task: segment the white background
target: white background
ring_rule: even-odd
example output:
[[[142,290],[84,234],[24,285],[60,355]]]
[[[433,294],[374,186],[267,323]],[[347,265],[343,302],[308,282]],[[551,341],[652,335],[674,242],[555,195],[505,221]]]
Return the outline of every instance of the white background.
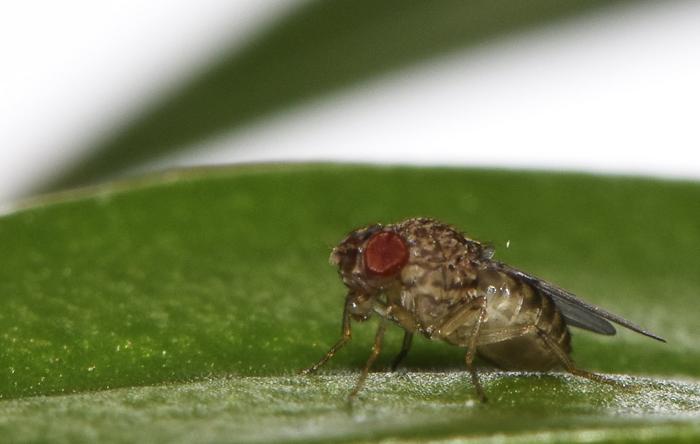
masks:
[[[265,160],[342,160],[391,163],[494,166],[563,169],[699,179],[700,171],[700,1],[666,1],[609,9],[505,38],[394,73],[260,121],[248,128],[205,142],[198,151],[164,159],[146,168]],[[18,196],[32,184],[79,156],[100,133],[119,125],[151,99],[175,86],[232,42],[243,46],[261,27],[298,5],[298,1],[249,0],[241,1],[205,0],[197,2],[156,0],[148,2],[123,1],[40,3],[27,2],[5,5],[0,21],[0,51],[2,55],[0,115],[0,205]]]

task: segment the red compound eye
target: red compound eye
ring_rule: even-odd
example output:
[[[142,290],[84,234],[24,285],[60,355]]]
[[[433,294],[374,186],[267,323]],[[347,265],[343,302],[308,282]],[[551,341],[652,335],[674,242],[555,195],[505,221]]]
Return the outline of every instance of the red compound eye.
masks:
[[[364,252],[364,260],[367,271],[371,274],[382,276],[389,276],[396,273],[407,263],[409,255],[408,248],[401,237],[397,234],[392,232],[381,232],[374,235],[368,240],[366,248]]]

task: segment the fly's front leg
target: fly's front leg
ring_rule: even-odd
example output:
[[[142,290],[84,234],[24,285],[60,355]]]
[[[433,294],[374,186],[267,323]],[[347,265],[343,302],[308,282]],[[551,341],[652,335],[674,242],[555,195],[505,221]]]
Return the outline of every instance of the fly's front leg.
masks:
[[[382,318],[376,334],[374,344],[371,353],[361,374],[354,388],[348,398],[351,401],[355,398],[358,393],[363,387],[371,367],[381,352],[383,338],[386,328],[386,322],[384,318]]]
[[[348,307],[348,303],[346,303],[343,313],[342,328],[341,337],[315,365],[301,371],[300,374],[304,375],[313,374],[330,359],[334,356],[337,351],[342,348],[345,344],[351,340],[351,332],[350,315]]]

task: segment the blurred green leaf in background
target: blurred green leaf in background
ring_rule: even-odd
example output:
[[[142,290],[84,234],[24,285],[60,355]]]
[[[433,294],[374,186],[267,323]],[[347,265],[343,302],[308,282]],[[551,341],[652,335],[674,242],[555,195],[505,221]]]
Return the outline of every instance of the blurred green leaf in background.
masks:
[[[248,124],[258,118],[313,98],[434,57],[448,52],[470,47],[538,25],[604,7],[629,3],[625,0],[604,1],[596,0],[481,0],[459,1],[344,0],[316,1],[306,3],[250,43],[247,47],[222,54],[220,59],[196,78],[137,117],[127,126],[92,149],[87,156],[43,189],[63,188],[97,181],[168,153],[184,149],[187,145]]]

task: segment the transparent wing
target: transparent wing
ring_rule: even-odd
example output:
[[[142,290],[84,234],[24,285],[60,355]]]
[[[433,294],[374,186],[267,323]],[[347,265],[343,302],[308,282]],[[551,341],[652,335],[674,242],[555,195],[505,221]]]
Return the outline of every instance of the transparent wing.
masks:
[[[617,332],[614,327],[608,320],[648,337],[661,341],[666,342],[663,338],[650,332],[639,326],[619,316],[581,300],[571,293],[538,278],[511,267],[505,264],[493,261],[493,265],[496,269],[505,273],[516,279],[526,282],[551,298],[562,314],[568,325],[573,326],[606,335],[613,335]]]

